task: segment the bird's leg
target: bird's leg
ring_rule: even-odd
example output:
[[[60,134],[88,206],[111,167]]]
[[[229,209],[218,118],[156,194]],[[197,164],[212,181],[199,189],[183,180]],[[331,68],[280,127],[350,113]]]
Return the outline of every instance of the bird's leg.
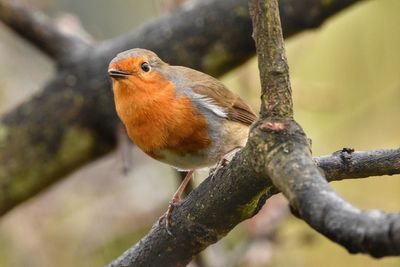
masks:
[[[164,218],[166,221],[166,227],[167,231],[171,236],[172,234],[169,229],[170,221],[170,217],[175,206],[181,201],[181,197],[186,187],[190,181],[194,173],[194,170],[190,170],[187,174],[170,201],[167,210],[159,219],[159,224]]]
[[[210,176],[212,180],[213,179],[217,172],[224,167],[228,165],[228,164],[236,153],[243,147],[240,146],[238,146],[230,150],[220,158],[215,166],[210,171],[209,178]]]

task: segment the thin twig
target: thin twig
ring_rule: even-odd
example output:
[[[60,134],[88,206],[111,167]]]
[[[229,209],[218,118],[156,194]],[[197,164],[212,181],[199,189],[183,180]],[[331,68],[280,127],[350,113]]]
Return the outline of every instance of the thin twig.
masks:
[[[345,148],[330,155],[324,156],[314,158],[315,164],[324,171],[325,177],[328,181],[335,181],[352,178],[362,178],[374,176],[388,175],[392,175],[400,173],[400,148],[396,149],[388,149],[368,151],[355,151],[352,149]]]

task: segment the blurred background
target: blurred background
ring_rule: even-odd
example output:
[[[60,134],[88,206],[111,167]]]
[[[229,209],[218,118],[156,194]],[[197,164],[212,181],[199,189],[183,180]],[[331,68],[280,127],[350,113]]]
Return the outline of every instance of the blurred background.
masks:
[[[313,155],[326,155],[347,146],[362,150],[400,147],[400,133],[400,0],[371,0],[362,2],[333,17],[318,29],[302,33],[287,40],[287,50],[294,96],[295,116],[313,142]],[[83,168],[0,218],[0,267],[101,266],[109,262],[141,238],[167,207],[168,201],[179,183],[175,172],[169,167],[149,158],[133,147],[133,165],[126,175],[122,174],[121,154],[117,151]],[[351,255],[344,249],[321,236],[301,221],[289,214],[286,201],[279,195],[269,200],[260,214],[236,227],[226,238],[206,250],[191,266],[291,266],[295,267],[334,266],[373,266],[400,267],[400,258],[390,257],[378,260],[364,255]],[[131,1],[25,0],[61,23],[81,24],[95,40],[108,39],[128,31],[170,9],[163,0]],[[4,113],[28,98],[44,85],[54,72],[52,62],[0,23],[0,114]],[[393,212],[400,210],[400,175],[336,182],[331,185],[347,200],[362,209],[380,209]],[[241,67],[224,76],[223,82],[257,108],[259,104],[259,80],[256,59],[252,59]],[[201,171],[195,178],[196,185],[201,182],[206,173]],[[119,14],[111,18],[109,14]]]

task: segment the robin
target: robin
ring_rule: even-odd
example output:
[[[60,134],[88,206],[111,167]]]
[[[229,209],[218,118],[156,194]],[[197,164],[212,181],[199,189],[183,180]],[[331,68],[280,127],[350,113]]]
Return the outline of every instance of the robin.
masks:
[[[108,74],[112,78],[114,97],[117,114],[125,126],[129,137],[139,148],[152,158],[188,172],[172,199],[166,212],[159,220],[166,219],[166,225],[168,231],[169,218],[174,206],[180,202],[182,193],[193,175],[195,169],[217,165],[225,160],[227,155],[244,146],[248,137],[249,126],[256,120],[257,116],[250,107],[241,98],[230,91],[218,80],[204,73],[182,66],[172,66],[162,61],[153,51],[136,48],[118,54],[111,62],[108,69]]]

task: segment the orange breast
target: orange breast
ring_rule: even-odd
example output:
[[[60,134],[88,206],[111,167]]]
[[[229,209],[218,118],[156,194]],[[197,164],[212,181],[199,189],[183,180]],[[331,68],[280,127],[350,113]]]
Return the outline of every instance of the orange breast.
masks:
[[[211,143],[208,132],[206,119],[194,109],[188,97],[182,97],[176,98],[175,93],[175,87],[171,82],[163,80],[159,77],[149,82],[144,82],[138,78],[132,77],[131,81],[119,82],[114,82],[114,96],[118,115],[125,125],[129,136],[135,144],[139,146],[144,152],[157,159],[161,159],[157,152],[162,149],[168,149],[180,154],[192,153],[207,148]]]

